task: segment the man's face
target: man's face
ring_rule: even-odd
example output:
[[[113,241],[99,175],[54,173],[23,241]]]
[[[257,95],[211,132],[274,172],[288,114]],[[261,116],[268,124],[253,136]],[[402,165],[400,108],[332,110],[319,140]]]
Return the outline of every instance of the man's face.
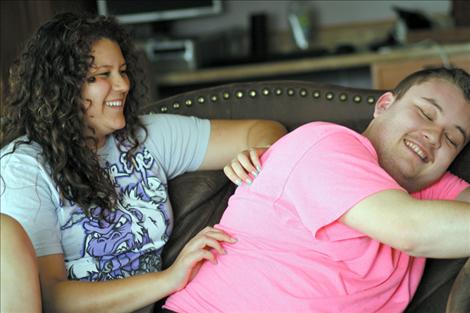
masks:
[[[403,187],[410,192],[419,191],[433,183],[443,175],[458,154],[469,140],[470,134],[470,103],[465,99],[462,91],[447,80],[433,79],[411,87],[399,100],[395,100],[391,93],[384,94],[377,102],[373,120],[364,135],[370,139],[378,153],[380,165]]]

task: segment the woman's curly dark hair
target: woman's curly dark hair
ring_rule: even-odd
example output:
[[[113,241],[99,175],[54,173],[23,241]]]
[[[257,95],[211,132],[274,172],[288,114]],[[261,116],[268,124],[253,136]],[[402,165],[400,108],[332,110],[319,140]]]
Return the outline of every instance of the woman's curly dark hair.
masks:
[[[91,54],[92,45],[98,40],[105,38],[118,43],[126,61],[128,76],[131,82],[124,111],[126,122],[125,128],[118,131],[118,138],[127,139],[132,145],[127,154],[128,160],[140,143],[136,134],[141,128],[147,134],[144,126],[138,117],[139,103],[143,98],[146,88],[130,36],[112,17],[94,16],[86,14],[62,13],[42,25],[28,42],[10,70],[9,86],[10,90],[6,103],[5,114],[1,129],[3,146],[20,136],[25,135],[27,139],[15,143],[13,151],[21,144],[38,143],[42,148],[42,154],[49,167],[62,197],[79,205],[88,214],[89,206],[98,206],[105,210],[114,208],[117,201],[117,193],[107,171],[100,166],[96,150],[89,146],[91,138],[86,136],[86,121],[81,90],[93,61]]]

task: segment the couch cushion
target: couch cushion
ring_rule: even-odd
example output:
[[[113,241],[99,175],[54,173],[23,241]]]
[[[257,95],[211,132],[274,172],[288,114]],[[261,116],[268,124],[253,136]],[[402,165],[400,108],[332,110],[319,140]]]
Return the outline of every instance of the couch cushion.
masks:
[[[459,274],[454,282],[449,299],[447,304],[446,313],[466,313],[470,312],[470,258],[469,258],[459,273]]]
[[[459,155],[453,163],[450,168],[453,173],[469,182],[470,182],[470,144],[467,144],[467,145],[464,149]]]
[[[163,267],[166,268],[171,265],[186,242],[206,226],[218,223],[227,205],[229,197],[233,194],[236,186],[230,181],[226,177],[222,171],[201,171],[184,174],[170,181],[168,186],[170,198],[173,208],[175,226],[169,241],[166,245],[162,255],[163,261]]]

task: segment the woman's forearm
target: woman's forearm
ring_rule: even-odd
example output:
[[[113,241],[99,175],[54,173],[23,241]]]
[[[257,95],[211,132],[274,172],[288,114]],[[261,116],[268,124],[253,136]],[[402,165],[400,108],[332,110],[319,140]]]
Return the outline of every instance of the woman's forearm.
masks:
[[[149,273],[128,278],[102,282],[86,282],[67,280],[52,283],[45,291],[43,296],[44,300],[45,312],[98,312],[103,313],[108,312],[112,313],[127,312],[131,312],[152,304],[174,292],[175,288],[171,283],[166,271],[161,272]]]

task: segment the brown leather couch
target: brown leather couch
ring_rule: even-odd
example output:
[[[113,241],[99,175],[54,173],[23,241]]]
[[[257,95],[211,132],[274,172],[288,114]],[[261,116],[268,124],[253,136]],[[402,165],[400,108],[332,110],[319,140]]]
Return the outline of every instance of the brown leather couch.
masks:
[[[273,119],[282,123],[291,130],[305,123],[317,120],[333,122],[347,126],[360,132],[365,129],[372,117],[375,102],[382,92],[377,90],[356,89],[304,81],[280,81],[272,81],[236,83],[187,92],[155,102],[144,108],[142,112],[152,112],[191,115],[214,119]],[[228,199],[236,187],[226,179],[222,171],[188,173],[169,181],[170,196],[173,205],[175,220],[175,229],[163,253],[165,268],[171,264],[184,244],[196,233],[206,225],[212,225],[218,222],[227,204]],[[468,288],[470,272],[470,260],[466,266],[466,273],[463,268],[466,259],[443,260],[429,259],[420,286],[406,312],[445,312],[452,284],[452,302],[448,307],[448,312],[470,312],[470,292]],[[468,145],[451,167],[451,171],[470,182],[470,149]],[[455,279],[460,270],[459,279],[454,283]]]

